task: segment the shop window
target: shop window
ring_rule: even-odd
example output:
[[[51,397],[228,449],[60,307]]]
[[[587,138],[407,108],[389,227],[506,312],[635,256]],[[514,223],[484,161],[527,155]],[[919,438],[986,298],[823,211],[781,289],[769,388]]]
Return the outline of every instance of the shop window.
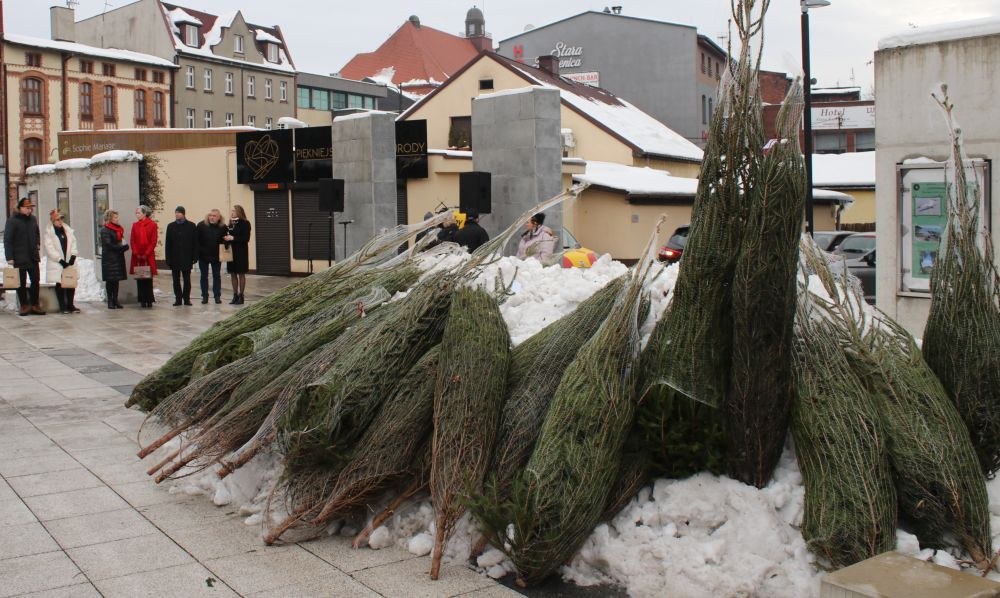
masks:
[[[29,138],[24,140],[23,163],[24,167],[28,167],[38,165],[43,163],[43,144],[41,139],[35,138]]]
[[[81,73],[93,74],[94,70],[93,61],[89,60],[79,60],[79,69]]]
[[[135,120],[137,124],[146,124],[146,92],[143,90],[136,90],[134,93],[135,115]]]
[[[161,92],[154,92],[153,97],[153,118],[155,126],[164,126],[164,94]]]
[[[80,96],[79,100],[80,106],[80,118],[83,120],[92,120],[93,116],[93,95],[92,84],[88,82],[80,83]]]
[[[116,65],[109,63],[102,63],[102,73],[104,76],[115,77],[116,75]]]
[[[41,67],[41,54],[36,52],[27,52],[25,56],[25,60],[26,66],[31,67]]]
[[[451,117],[448,141],[449,147],[454,148],[471,148],[471,116],[459,116],[457,117]]]
[[[65,188],[61,188],[56,190],[56,207],[62,215],[64,223],[71,226],[71,219],[69,195],[69,189]]]
[[[104,86],[103,101],[103,112],[104,120],[107,121],[112,122],[116,120],[116,113],[115,108],[116,98],[115,87],[108,85]]]
[[[43,115],[42,93],[43,89],[43,84],[41,79],[33,78],[26,78],[21,81],[22,103],[22,113],[30,115]]]

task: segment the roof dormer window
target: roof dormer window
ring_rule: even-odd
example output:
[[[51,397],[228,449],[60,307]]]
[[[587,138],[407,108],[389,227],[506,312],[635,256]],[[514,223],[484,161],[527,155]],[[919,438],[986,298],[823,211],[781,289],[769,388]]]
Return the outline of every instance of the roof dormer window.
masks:
[[[274,63],[279,63],[279,58],[278,45],[273,43],[267,43],[267,61]]]
[[[198,31],[198,27],[190,24],[184,25],[185,39],[185,45],[192,47],[199,47],[198,38],[199,38]]]

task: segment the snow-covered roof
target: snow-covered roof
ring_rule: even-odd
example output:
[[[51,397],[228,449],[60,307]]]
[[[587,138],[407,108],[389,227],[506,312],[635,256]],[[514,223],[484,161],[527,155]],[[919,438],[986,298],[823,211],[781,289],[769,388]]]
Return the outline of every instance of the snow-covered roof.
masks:
[[[930,25],[906,30],[879,40],[877,49],[882,50],[909,46],[929,44],[954,40],[1000,34],[1000,16],[982,18],[948,23]]]
[[[646,167],[638,167],[598,161],[587,161],[586,173],[572,175],[575,182],[585,182],[591,185],[619,191],[633,197],[690,197],[692,201],[697,191],[699,181],[697,179],[673,176],[669,172]],[[821,203],[830,203],[849,204],[853,202],[853,198],[847,194],[831,190],[814,188],[813,198]]]
[[[108,48],[101,48],[73,42],[58,41],[15,34],[4,34],[5,41],[16,44],[59,51],[74,54],[151,65],[164,68],[178,68],[173,62],[154,56],[122,49]]]
[[[259,42],[263,42],[272,43],[280,45],[282,44],[281,40],[275,36],[262,29],[257,29],[255,32],[255,39]]]
[[[843,94],[848,95],[860,93],[861,87],[852,86],[848,87],[831,87],[827,88],[821,87],[811,87],[811,93],[817,95],[828,95]]]
[[[876,155],[875,151],[837,154],[813,154],[813,179],[815,187],[854,188],[874,188],[876,180]]]
[[[185,11],[183,8],[178,7],[168,11],[168,17],[172,23],[176,25],[181,24],[192,24],[201,27],[203,22]]]
[[[112,150],[96,154],[90,158],[72,158],[59,161],[54,164],[47,164],[28,167],[25,171],[26,175],[37,175],[50,174],[62,170],[84,169],[100,164],[116,162],[138,162],[143,160],[143,154],[130,150]]]

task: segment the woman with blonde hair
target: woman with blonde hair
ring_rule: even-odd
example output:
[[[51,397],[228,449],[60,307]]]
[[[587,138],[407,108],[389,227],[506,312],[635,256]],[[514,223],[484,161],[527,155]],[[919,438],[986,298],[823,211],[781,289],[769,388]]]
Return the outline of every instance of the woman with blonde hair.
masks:
[[[79,313],[80,311],[74,304],[75,288],[63,288],[61,282],[63,270],[74,265],[77,257],[77,241],[73,230],[63,222],[63,216],[56,208],[49,212],[50,222],[44,229],[42,247],[47,258],[46,273],[46,278],[49,283],[55,282],[55,291],[60,313]]]
[[[233,299],[230,303],[236,305],[244,304],[244,295],[246,283],[246,274],[249,268],[249,254],[248,247],[252,229],[251,224],[247,221],[245,209],[236,203],[232,208],[230,221],[227,229],[227,233],[223,238],[227,246],[231,247],[233,258],[227,265],[227,270],[231,277],[234,295]]]
[[[219,246],[224,243],[223,238],[226,232],[221,213],[218,209],[212,209],[206,216],[204,220],[197,225],[198,248],[198,258],[200,274],[200,284],[202,304],[207,304],[209,295],[208,274],[210,268],[212,275],[212,293],[216,304],[221,303],[221,267],[219,251]]]
[[[122,309],[118,299],[119,283],[127,278],[124,254],[129,248],[129,244],[123,244],[124,228],[118,224],[119,216],[117,211],[109,209],[104,213],[104,226],[100,229],[102,278],[105,282],[108,309]]]

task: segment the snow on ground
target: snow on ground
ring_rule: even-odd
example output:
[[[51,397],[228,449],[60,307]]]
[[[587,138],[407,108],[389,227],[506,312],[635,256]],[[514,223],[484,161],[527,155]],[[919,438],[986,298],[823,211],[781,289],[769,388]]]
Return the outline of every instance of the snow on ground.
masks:
[[[804,486],[790,443],[769,486],[761,490],[726,477],[704,473],[682,480],[657,480],[643,489],[615,518],[598,526],[571,563],[561,569],[562,577],[579,585],[610,584],[622,587],[633,597],[817,596],[822,575],[799,530],[803,512]],[[506,257],[487,267],[474,283],[493,290],[498,281],[510,293],[500,308],[516,345],[572,309],[609,281],[626,272],[625,266],[603,255],[591,269],[564,269],[558,266],[543,267],[538,261]],[[282,462],[276,453],[261,454],[240,471],[220,481],[212,469],[178,481],[171,491],[209,495],[216,505],[237,505],[249,525],[260,526],[270,491],[280,474]],[[434,511],[426,494],[402,506],[369,540],[369,550],[396,546],[420,557],[429,554],[434,541]],[[667,305],[679,269],[676,265],[657,269],[648,285],[652,300],[651,316],[641,329],[644,340]],[[460,520],[445,551],[445,562],[466,563],[479,536],[468,514]],[[959,558],[945,551],[922,550],[913,534],[897,531],[899,551],[957,569]],[[502,551],[489,547],[475,562],[480,573],[498,579],[514,570]],[[460,264],[467,258],[445,247],[422,259],[424,269],[435,271]],[[993,529],[1000,532],[1000,480],[988,483]],[[337,523],[326,532],[348,537],[358,533],[362,522]],[[818,281],[810,281],[812,291],[822,291]],[[1000,534],[993,541],[1000,546]]]
[[[98,280],[95,268],[96,264],[94,260],[83,258],[78,258],[76,264],[78,271],[78,286],[74,298],[74,303],[79,303],[105,300],[105,293],[103,284]],[[15,289],[5,289],[4,298],[0,300],[0,309],[17,310]],[[46,281],[46,272],[47,258],[43,256],[40,265],[40,272],[43,283],[52,282],[53,284],[57,281]],[[3,245],[0,242],[0,270],[7,267],[7,263]]]

